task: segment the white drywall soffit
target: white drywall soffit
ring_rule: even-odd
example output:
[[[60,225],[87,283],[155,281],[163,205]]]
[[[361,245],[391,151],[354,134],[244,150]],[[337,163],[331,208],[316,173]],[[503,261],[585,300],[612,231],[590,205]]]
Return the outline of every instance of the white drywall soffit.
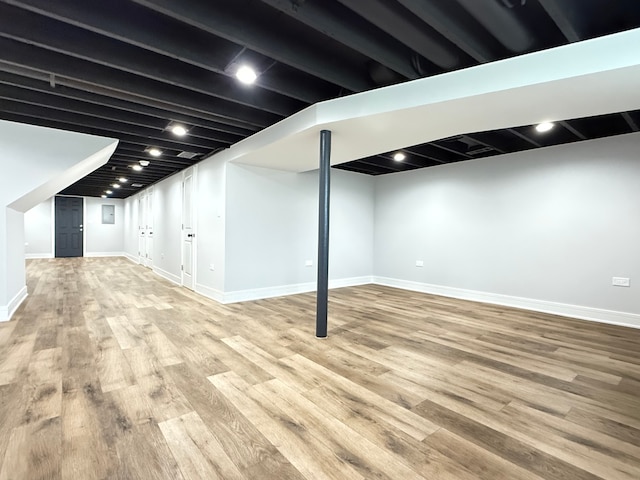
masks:
[[[640,96],[636,93],[640,80],[640,28],[624,32],[440,75],[382,88],[316,104],[234,145],[229,149],[217,154],[222,160],[297,172],[318,169],[318,132],[324,128],[332,131],[332,165],[460,134],[612,113],[640,108]]]
[[[3,177],[1,183],[0,203],[20,212],[26,212],[106,163],[116,148],[119,140],[0,120],[0,162],[12,165],[12,175]]]

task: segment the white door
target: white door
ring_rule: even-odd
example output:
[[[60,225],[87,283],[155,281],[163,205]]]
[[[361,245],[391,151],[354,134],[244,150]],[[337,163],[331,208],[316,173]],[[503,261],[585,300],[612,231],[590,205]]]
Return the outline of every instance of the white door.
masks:
[[[195,231],[193,223],[194,218],[193,205],[193,169],[188,169],[183,174],[183,187],[182,218],[183,222],[182,227],[182,285],[193,290],[194,276],[194,266],[195,256],[194,252],[195,242]]]
[[[152,188],[148,190],[146,197],[146,216],[145,220],[146,228],[146,260],[145,265],[151,268],[153,265],[153,226],[154,222],[153,209],[153,190]]]
[[[138,198],[138,236],[139,240],[138,245],[139,264],[146,265],[146,251],[147,247],[146,240],[146,226],[145,222],[146,218],[146,195],[144,194]]]

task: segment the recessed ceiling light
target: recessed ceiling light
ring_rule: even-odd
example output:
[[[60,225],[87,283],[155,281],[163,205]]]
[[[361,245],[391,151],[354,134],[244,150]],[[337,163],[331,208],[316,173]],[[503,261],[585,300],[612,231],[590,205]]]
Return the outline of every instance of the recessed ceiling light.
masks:
[[[403,161],[406,157],[406,155],[402,152],[398,152],[393,155],[393,159],[398,162],[399,162]]]
[[[175,124],[170,127],[171,131],[174,135],[179,136],[181,137],[186,135],[187,133],[187,129],[183,125],[177,124]]]
[[[151,156],[158,157],[161,155],[162,155],[162,151],[160,149],[153,147],[151,149],[150,147],[147,151]]]
[[[111,190],[107,190],[104,192],[108,195],[113,193],[113,191]]]
[[[149,165],[150,163],[149,161],[145,160],[140,160],[139,163],[142,167],[145,167]]]
[[[140,171],[144,168],[141,165],[137,164],[133,165],[132,164],[131,168],[136,171]]]
[[[250,67],[245,65],[238,68],[236,74],[236,78],[241,82],[246,84],[250,84],[254,83],[257,78],[256,72]]]
[[[117,189],[121,188],[122,187],[118,184],[116,183],[115,182],[112,186]]]
[[[120,181],[118,182],[124,183],[128,182],[128,179],[124,177],[120,177],[118,180]]]
[[[101,198],[107,198],[107,195],[103,195],[105,194],[101,195]]]
[[[541,133],[546,132],[550,130],[554,127],[554,124],[550,122],[544,122],[539,124],[535,127],[537,131]]]

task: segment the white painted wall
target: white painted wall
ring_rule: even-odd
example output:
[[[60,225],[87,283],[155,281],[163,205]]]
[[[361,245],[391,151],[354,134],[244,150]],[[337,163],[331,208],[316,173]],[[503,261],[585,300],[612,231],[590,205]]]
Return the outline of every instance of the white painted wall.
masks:
[[[216,299],[222,302],[225,285],[225,233],[227,216],[226,211],[226,175],[227,163],[215,158],[211,158],[199,163],[196,179],[194,203],[196,207],[195,228],[197,249],[195,290]]]
[[[182,191],[182,177],[181,173],[172,176],[154,185],[153,192],[153,213],[154,217],[153,226],[153,270],[168,279],[177,283],[181,283],[181,243]]]
[[[84,197],[84,252],[85,256],[120,256],[124,250],[124,226],[125,222],[124,211],[124,203],[123,199]],[[102,224],[102,205],[115,205],[115,224]]]
[[[460,163],[376,178],[375,225],[375,273],[378,281],[420,290],[572,314],[578,316],[640,325],[640,216],[640,161],[640,133]],[[613,287],[611,283],[612,276],[631,277],[631,288]],[[416,259],[424,262],[424,268],[415,267]],[[624,312],[632,315],[618,315],[610,312]]]
[[[0,231],[0,276],[0,321],[8,320],[14,311],[26,297],[27,293],[25,281],[25,257],[24,214],[9,208],[0,208]]]
[[[125,202],[121,199],[105,199],[89,197],[84,197],[84,256],[105,256],[122,255],[124,248],[124,230],[126,223],[124,208]],[[24,220],[24,231],[26,246],[26,258],[54,258],[53,230],[55,223],[54,196],[26,212]],[[102,224],[102,212],[101,208],[103,204],[115,206],[115,224]]]
[[[54,203],[52,197],[26,212],[24,216],[25,250],[27,258],[54,258],[54,253],[53,233],[54,223]]]
[[[233,164],[227,164],[227,200],[225,293],[232,299],[242,299],[254,296],[277,294],[315,289],[316,274],[318,205],[318,172],[294,173]],[[330,245],[330,279],[348,283],[361,283],[370,279],[373,272],[372,244],[373,222],[373,178],[340,170],[332,170],[332,183]],[[313,267],[304,266],[307,260],[313,260]]]
[[[124,200],[124,226],[123,233],[124,237],[123,242],[125,255],[130,259],[137,262],[138,260],[138,224],[138,200],[139,196],[137,194]]]

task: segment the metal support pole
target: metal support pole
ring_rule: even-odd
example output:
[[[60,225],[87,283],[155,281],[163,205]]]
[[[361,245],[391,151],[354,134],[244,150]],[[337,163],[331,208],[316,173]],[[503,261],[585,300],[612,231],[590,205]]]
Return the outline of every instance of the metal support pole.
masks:
[[[331,140],[331,131],[326,130],[322,130],[320,136],[320,161],[319,184],[319,222],[318,255],[317,298],[316,321],[316,337],[321,338],[327,337],[328,288],[329,233],[330,189],[330,162]]]

